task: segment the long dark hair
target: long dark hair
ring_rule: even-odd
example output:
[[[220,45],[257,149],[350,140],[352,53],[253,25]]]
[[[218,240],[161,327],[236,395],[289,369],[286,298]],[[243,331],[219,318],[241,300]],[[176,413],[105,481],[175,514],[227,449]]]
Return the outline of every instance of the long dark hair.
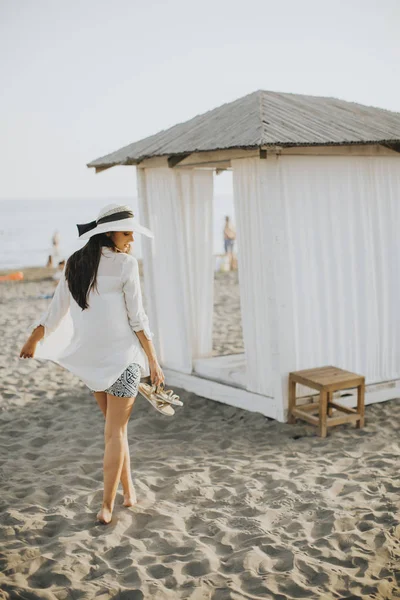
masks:
[[[65,274],[69,289],[73,297],[79,306],[84,310],[89,307],[88,300],[89,292],[96,287],[97,279],[97,273],[103,246],[114,248],[114,244],[111,238],[104,233],[100,233],[91,237],[85,246],[75,252],[69,257],[66,265]]]

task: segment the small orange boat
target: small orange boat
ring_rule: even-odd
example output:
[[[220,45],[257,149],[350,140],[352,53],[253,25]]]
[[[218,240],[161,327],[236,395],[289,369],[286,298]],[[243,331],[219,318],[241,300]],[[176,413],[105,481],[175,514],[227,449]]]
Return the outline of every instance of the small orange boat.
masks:
[[[0,275],[0,281],[16,281],[23,280],[24,276],[23,272],[19,271],[11,273],[10,273],[6,275]]]

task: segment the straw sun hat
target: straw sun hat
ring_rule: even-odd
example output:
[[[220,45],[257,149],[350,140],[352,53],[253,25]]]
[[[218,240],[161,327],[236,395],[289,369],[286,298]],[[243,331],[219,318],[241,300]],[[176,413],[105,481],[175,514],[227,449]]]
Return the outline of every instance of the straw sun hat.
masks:
[[[136,220],[130,207],[126,205],[110,204],[102,209],[98,215],[97,219],[91,222],[84,224],[77,224],[79,235],[79,239],[84,240],[88,240],[93,236],[102,233],[113,231],[130,231],[142,234],[153,239],[153,233],[147,228],[143,226]]]

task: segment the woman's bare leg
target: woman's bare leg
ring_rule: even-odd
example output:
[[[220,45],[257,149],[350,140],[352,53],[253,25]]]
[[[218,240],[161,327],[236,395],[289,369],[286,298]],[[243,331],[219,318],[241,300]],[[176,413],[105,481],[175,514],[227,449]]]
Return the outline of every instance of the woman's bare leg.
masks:
[[[125,429],[124,452],[124,459],[123,466],[120,479],[123,489],[124,496],[124,500],[123,505],[127,507],[133,506],[137,501],[136,494],[131,475],[130,456],[128,440],[127,433],[127,428]]]
[[[125,439],[124,460],[120,480],[122,485],[124,496],[124,506],[133,506],[136,502],[136,496],[131,476],[130,459],[129,447],[127,433],[127,428],[125,431]],[[94,392],[94,395],[99,406],[105,417],[106,417],[107,407],[107,396],[106,392]]]
[[[98,520],[106,524],[111,521],[115,498],[123,466],[125,449],[125,438],[127,426],[134,402],[136,398],[125,398],[117,397],[107,394],[107,406],[105,428],[104,476],[104,485],[103,502],[102,507],[97,516]]]
[[[229,253],[229,261],[230,269],[232,272],[233,268],[233,250],[231,249]]]
[[[93,392],[93,393],[98,404],[105,418],[106,415],[107,407],[107,396],[106,392]]]

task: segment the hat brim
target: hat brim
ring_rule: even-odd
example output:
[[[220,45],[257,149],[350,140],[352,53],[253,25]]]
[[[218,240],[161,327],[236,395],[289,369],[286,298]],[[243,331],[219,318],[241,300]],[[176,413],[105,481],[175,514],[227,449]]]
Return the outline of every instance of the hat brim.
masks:
[[[131,218],[113,222],[100,224],[95,228],[79,236],[78,240],[87,240],[95,235],[112,231],[130,231],[144,235],[150,238],[154,238],[154,234],[147,228],[141,225],[135,220]]]

